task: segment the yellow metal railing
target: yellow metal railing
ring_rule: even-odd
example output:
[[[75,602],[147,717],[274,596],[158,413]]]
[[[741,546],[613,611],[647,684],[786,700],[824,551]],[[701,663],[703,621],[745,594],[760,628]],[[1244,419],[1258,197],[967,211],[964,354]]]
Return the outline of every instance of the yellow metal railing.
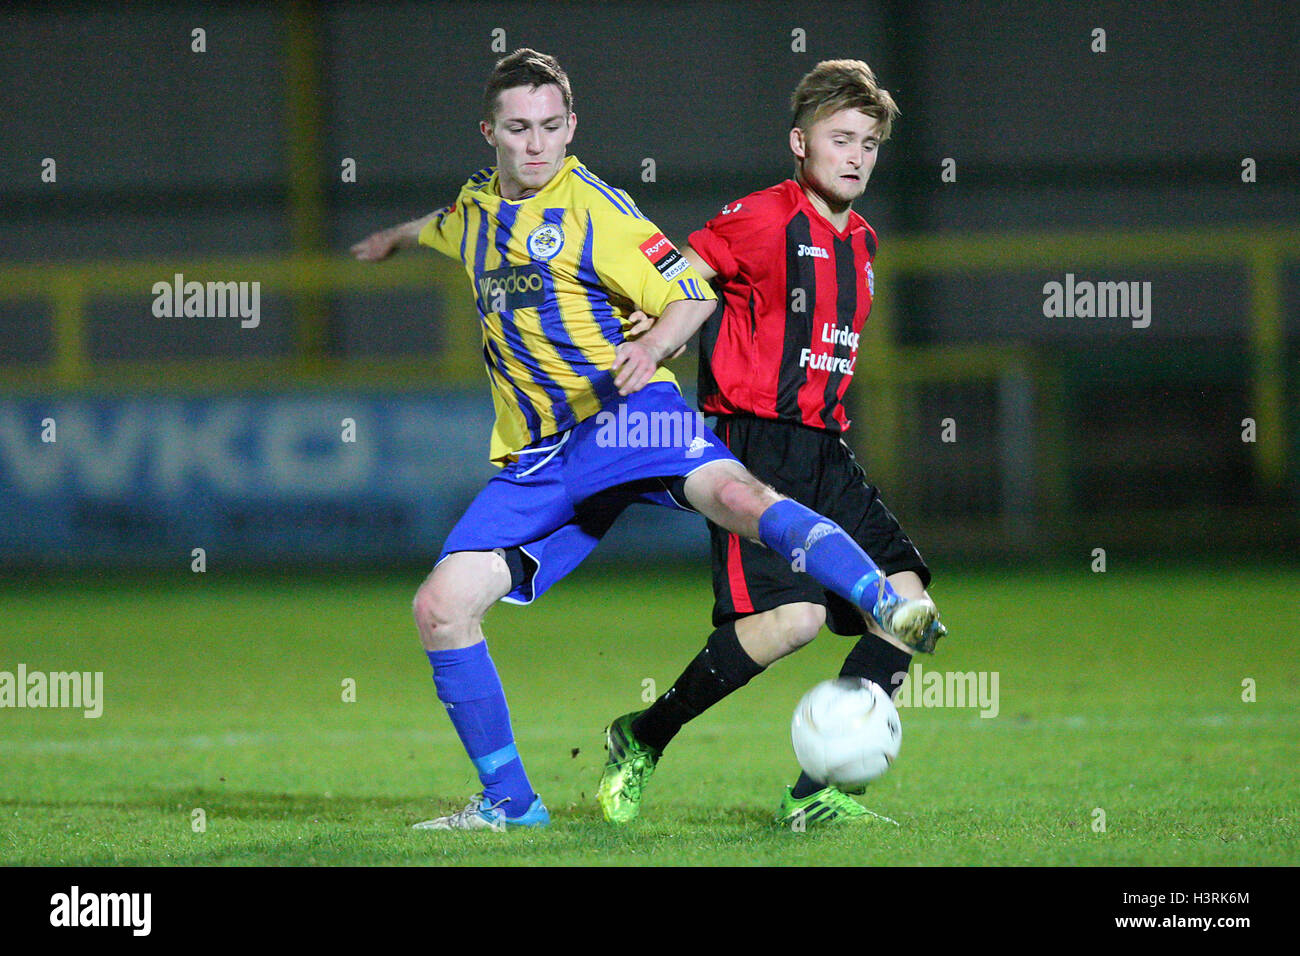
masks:
[[[1256,422],[1256,442],[1251,446],[1260,483],[1276,489],[1284,483],[1288,451],[1285,319],[1282,298],[1282,263],[1300,258],[1300,230],[1285,228],[1225,228],[1073,233],[929,235],[892,240],[876,272],[886,283],[901,276],[930,276],[965,272],[1002,273],[1039,269],[1074,271],[1086,269],[1216,265],[1241,267],[1247,275],[1247,310],[1251,376],[1251,409]],[[992,345],[991,351],[963,347],[959,356],[939,347],[902,352],[895,346],[887,308],[874,310],[868,338],[879,395],[867,395],[868,412],[888,438],[873,447],[883,467],[882,478],[897,477],[897,416],[901,366],[914,379],[937,381],[975,380],[1018,369],[1030,372],[1040,385],[1044,369],[1023,350]],[[889,301],[887,292],[877,300],[882,306]]]
[[[322,160],[324,129],[322,42],[323,14],[313,0],[289,0],[285,10],[285,126],[287,201],[292,252],[299,257],[320,254],[326,247],[326,222],[327,208]],[[304,371],[321,371],[325,365],[327,302],[312,289],[293,296],[292,312],[299,363]]]
[[[409,254],[375,265],[327,255],[293,255],[283,258],[217,258],[188,261],[102,261],[40,265],[0,265],[0,301],[42,303],[52,316],[53,346],[49,361],[31,366],[0,366],[0,388],[34,390],[94,387],[173,390],[179,387],[237,388],[273,384],[407,388],[481,382],[480,328],[460,266],[439,256]],[[1282,288],[1282,263],[1300,257],[1300,229],[1221,229],[1077,234],[941,235],[893,239],[879,262],[876,305],[863,342],[866,359],[858,367],[860,411],[872,432],[872,471],[886,487],[899,477],[901,390],[911,384],[989,381],[1008,375],[1025,376],[1041,387],[1051,375],[1049,364],[1029,346],[1020,343],[900,347],[893,332],[888,286],[900,277],[1042,269],[1076,271],[1089,268],[1216,264],[1242,267],[1247,277],[1252,407],[1258,438],[1252,447],[1258,475],[1266,486],[1281,486],[1287,463],[1285,337]],[[436,290],[444,305],[436,319],[445,329],[445,346],[438,354],[397,358],[324,358],[314,343],[296,339],[294,353],[280,357],[91,362],[86,319],[91,299],[102,296],[137,296],[148,300],[154,283],[170,280],[178,272],[188,281],[260,282],[261,294],[311,298],[343,293]]]
[[[375,264],[322,255],[279,258],[217,258],[187,261],[103,261],[49,265],[0,265],[0,302],[43,301],[50,307],[53,326],[53,355],[48,363],[30,366],[0,366],[0,388],[175,388],[189,385],[242,387],[273,384],[338,384],[408,388],[436,384],[463,384],[482,381],[479,322],[460,266],[435,255],[410,255]],[[89,359],[87,309],[93,297],[138,295],[143,303],[151,300],[154,283],[171,281],[178,273],[188,282],[259,282],[260,297],[279,295],[317,297],[333,294],[436,291],[446,305],[435,318],[445,331],[445,346],[438,354],[395,358],[351,358],[325,361],[297,337],[293,354],[276,357],[220,358],[184,358],[142,361]],[[206,322],[240,321],[236,319],[202,319]],[[257,335],[256,328],[239,334]]]

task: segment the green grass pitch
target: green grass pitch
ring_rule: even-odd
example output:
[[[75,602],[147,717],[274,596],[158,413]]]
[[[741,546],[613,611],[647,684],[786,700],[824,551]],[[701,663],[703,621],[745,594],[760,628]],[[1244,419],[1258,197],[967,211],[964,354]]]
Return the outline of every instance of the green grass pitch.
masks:
[[[946,571],[934,592],[952,634],[923,668],[998,672],[1001,709],[989,720],[972,708],[904,708],[901,758],[862,800],[902,826],[875,824],[792,833],[767,827],[782,787],[796,775],[787,730],[799,694],[836,670],[850,643],[827,633],[686,728],[670,748],[647,791],[641,821],[619,830],[604,824],[592,799],[602,762],[602,727],[613,716],[642,706],[643,691],[664,691],[705,639],[711,599],[706,567],[637,573],[586,567],[531,608],[497,607],[485,626],[510,699],[519,747],[555,822],[543,832],[436,834],[409,830],[409,823],[463,806],[477,783],[438,702],[408,614],[417,576],[320,575],[136,577],[7,582],[0,642],[0,671],[103,671],[105,704],[98,720],[64,710],[0,709],[0,865],[651,864],[846,864],[1235,865],[1300,863],[1296,755],[1300,750],[1300,572],[1292,568],[1090,570],[1083,561],[1077,571]],[[347,679],[355,681],[355,703],[342,700]],[[1242,700],[1247,678],[1254,681],[1256,701]]]

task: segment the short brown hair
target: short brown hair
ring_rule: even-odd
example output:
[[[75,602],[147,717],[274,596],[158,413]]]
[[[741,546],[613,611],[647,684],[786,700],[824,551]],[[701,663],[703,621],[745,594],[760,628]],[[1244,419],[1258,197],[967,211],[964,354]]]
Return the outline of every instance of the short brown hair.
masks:
[[[529,48],[521,48],[497,61],[487,81],[484,93],[484,118],[490,125],[494,122],[498,96],[502,91],[520,86],[529,86],[534,89],[546,85],[557,85],[563,98],[566,116],[572,112],[573,100],[568,77],[555,58]]]
[[[792,117],[791,126],[806,129],[824,117],[849,108],[856,109],[881,122],[880,138],[882,142],[890,137],[893,121],[900,112],[889,92],[879,86],[871,66],[860,60],[842,59],[822,61],[801,79],[791,98]]]

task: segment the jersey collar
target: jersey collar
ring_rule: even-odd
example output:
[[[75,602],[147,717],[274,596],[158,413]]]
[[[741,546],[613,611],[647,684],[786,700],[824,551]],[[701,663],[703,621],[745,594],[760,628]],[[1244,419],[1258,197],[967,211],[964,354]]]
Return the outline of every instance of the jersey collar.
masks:
[[[501,196],[499,190],[499,169],[494,168],[490,178],[483,188],[488,193],[502,202],[516,205],[528,202],[548,194],[557,188],[562,179],[574,169],[582,165],[576,156],[568,155],[555,175],[538,192],[517,200],[510,200]]]
[[[855,210],[850,209],[847,223],[843,230],[838,230],[813,204],[796,179],[788,179],[787,183],[794,192],[798,201],[803,209],[812,217],[823,223],[828,230],[842,240],[848,239],[854,231],[864,229],[865,221]]]

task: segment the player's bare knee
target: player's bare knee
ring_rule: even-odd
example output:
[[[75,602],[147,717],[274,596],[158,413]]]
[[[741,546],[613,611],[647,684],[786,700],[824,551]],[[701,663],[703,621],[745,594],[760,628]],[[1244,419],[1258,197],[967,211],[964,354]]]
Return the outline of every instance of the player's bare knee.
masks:
[[[450,555],[439,564],[418,589],[413,602],[413,610],[422,643],[428,650],[465,646],[481,639],[481,621],[492,605],[510,591],[511,575],[504,561],[495,552],[458,552]]]
[[[432,577],[423,583],[417,591],[413,601],[413,612],[418,630],[425,643],[439,645],[466,630],[472,624],[463,603],[455,599]]]
[[[413,603],[414,616],[422,644],[430,650],[464,646],[479,627],[487,609],[494,601],[467,592],[445,577],[431,575],[417,591]]]
[[[719,505],[727,511],[735,515],[756,521],[763,512],[780,497],[773,489],[746,472],[742,474],[728,475],[716,488],[716,499]]]
[[[800,603],[784,606],[778,609],[777,620],[782,643],[791,651],[796,650],[810,643],[817,637],[825,623],[826,610],[823,606],[811,603]]]

